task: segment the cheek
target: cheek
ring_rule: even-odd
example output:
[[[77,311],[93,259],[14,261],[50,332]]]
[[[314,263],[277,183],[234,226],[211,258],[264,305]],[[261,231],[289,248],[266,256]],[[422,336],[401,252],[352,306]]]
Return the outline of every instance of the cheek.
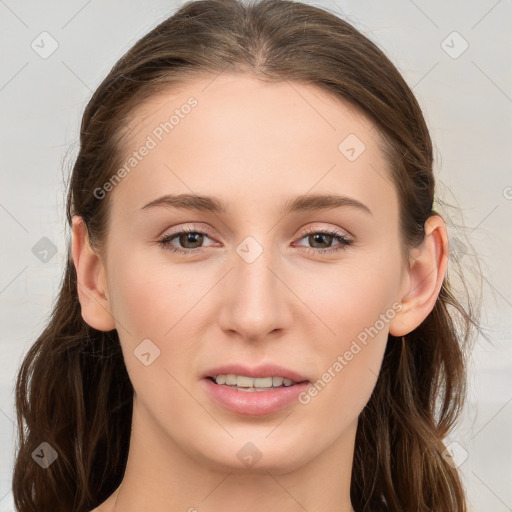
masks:
[[[309,417],[320,418],[331,425],[327,434],[332,440],[350,424],[356,421],[369,399],[376,383],[387,342],[390,316],[388,322],[381,320],[388,310],[386,296],[371,280],[357,279],[350,288],[345,280],[343,289],[348,292],[340,292],[340,287],[333,283],[329,290],[318,294],[311,299],[315,304],[311,307],[321,312],[321,317],[324,323],[329,326],[329,331],[322,325],[313,330],[317,333],[310,336],[314,343],[311,347],[315,354],[314,360],[317,371],[316,380],[299,401],[304,404]]]
[[[324,397],[318,399],[311,397],[311,401],[317,400],[317,406],[338,407],[349,414],[362,410],[372,391],[378,376],[388,337],[389,325],[396,313],[393,303],[398,269],[390,266],[386,269],[385,259],[374,256],[371,260],[362,258],[357,263],[341,267],[335,272],[330,272],[329,277],[322,280],[323,286],[309,287],[307,302],[309,309],[316,313],[310,337],[314,342],[313,349],[320,363],[317,388],[312,394]]]
[[[191,307],[197,294],[197,287],[188,285],[179,266],[153,265],[141,258],[128,257],[120,260],[121,264],[116,266],[111,276],[112,298],[111,308],[116,322],[125,327],[134,339],[141,339],[153,337],[163,339],[168,332],[187,312]]]
[[[315,329],[317,333],[317,339],[324,340],[326,349],[323,353],[329,353],[328,347],[342,349],[346,342],[357,337],[366,328],[373,326],[379,318],[381,314],[385,314],[391,305],[398,275],[393,268],[385,268],[379,258],[375,257],[370,259],[361,258],[357,263],[342,263],[336,268],[327,269],[321,276],[315,275],[310,278],[302,279],[298,294],[303,297],[307,297],[305,304],[318,325]],[[383,326],[379,322],[379,331]]]
[[[175,371],[176,361],[181,370],[183,361],[190,360],[190,348],[195,342],[194,336],[190,334],[190,320],[193,316],[192,306],[198,302],[198,290],[188,286],[182,272],[167,266],[157,267],[132,257],[127,257],[112,271],[112,308],[121,342],[126,367],[136,393],[144,404],[150,405],[153,411],[170,420],[170,412],[179,406],[181,411],[193,412],[193,405],[188,394],[184,392],[179,383],[183,381],[183,375]],[[141,354],[149,353],[146,359],[146,365]]]
[[[142,392],[147,384],[149,389],[159,386],[155,371],[162,376],[164,385],[179,393],[179,386],[175,389],[175,382],[165,370],[170,372],[181,381],[188,365],[193,367],[195,354],[191,348],[200,345],[200,332],[197,327],[197,315],[204,307],[204,302],[200,302],[210,288],[193,280],[193,276],[183,270],[180,266],[153,261],[148,257],[129,255],[119,259],[121,263],[114,268],[111,274],[111,305],[122,346],[126,367],[135,388]],[[157,355],[148,367],[144,365],[135,355],[148,352],[141,347],[147,347],[150,353],[149,360],[153,359],[153,353]]]

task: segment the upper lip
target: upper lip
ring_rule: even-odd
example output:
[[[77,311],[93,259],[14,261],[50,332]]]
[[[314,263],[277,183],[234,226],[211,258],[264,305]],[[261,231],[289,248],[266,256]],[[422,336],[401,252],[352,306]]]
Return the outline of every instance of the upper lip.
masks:
[[[278,376],[289,379],[296,383],[307,381],[307,377],[304,376],[293,370],[271,363],[267,363],[252,367],[241,364],[234,363],[232,364],[228,364],[213,368],[204,373],[204,378],[210,377],[214,378],[218,375],[225,375],[230,374],[241,375],[256,378],[268,377],[273,376]]]

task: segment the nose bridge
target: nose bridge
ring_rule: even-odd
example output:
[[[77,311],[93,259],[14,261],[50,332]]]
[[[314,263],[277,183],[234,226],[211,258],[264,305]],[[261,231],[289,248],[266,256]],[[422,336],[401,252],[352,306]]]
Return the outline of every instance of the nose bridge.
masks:
[[[285,325],[286,321],[286,299],[282,284],[276,275],[279,264],[274,256],[279,252],[266,247],[252,236],[247,236],[235,249],[235,253],[233,257],[233,270],[229,274],[224,296],[224,303],[223,328],[237,331],[247,338],[257,338]],[[267,241],[272,237],[266,237]]]
[[[271,249],[261,249],[261,253],[258,254],[259,250],[249,241],[241,244],[237,249],[237,255],[234,272],[240,291],[244,291],[249,299],[258,298],[270,298],[276,296],[276,279],[274,274],[269,270],[273,265],[271,253]]]

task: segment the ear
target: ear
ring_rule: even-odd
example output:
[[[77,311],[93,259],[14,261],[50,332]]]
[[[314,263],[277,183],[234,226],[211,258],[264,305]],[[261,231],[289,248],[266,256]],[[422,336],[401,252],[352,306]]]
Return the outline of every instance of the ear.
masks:
[[[90,247],[87,228],[81,216],[73,216],[72,229],[72,254],[77,276],[78,295],[81,306],[82,317],[87,324],[98,330],[109,331],[115,328],[115,323],[109,306],[107,290],[105,269],[101,259]]]
[[[425,239],[421,246],[412,250],[410,265],[408,270],[407,293],[401,301],[403,308],[397,314],[390,323],[390,334],[399,337],[407,334],[419,326],[433,309],[437,300],[447,270],[449,251],[448,239],[445,221],[438,215],[432,215],[425,221]]]

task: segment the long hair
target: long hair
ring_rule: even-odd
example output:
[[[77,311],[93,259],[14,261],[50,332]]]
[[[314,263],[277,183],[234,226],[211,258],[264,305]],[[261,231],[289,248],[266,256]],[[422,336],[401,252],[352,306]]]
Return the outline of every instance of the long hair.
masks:
[[[374,122],[399,200],[401,242],[404,253],[424,241],[424,221],[434,213],[433,145],[420,106],[397,68],[374,43],[343,19],[323,9],[291,0],[263,0],[257,3],[238,0],[200,0],[188,2],[143,37],[115,64],[86,105],[81,124],[79,149],[68,185],[66,214],[70,228],[74,214],[84,218],[91,245],[101,253],[105,249],[110,203],[108,197],[100,201],[93,192],[111,179],[120,166],[126,125],[135,107],[152,95],[183,85],[197,77],[227,72],[249,75],[270,82],[300,82],[313,85],[354,106]],[[99,505],[115,491],[123,477],[129,448],[133,389],[125,367],[117,331],[101,332],[84,323],[77,292],[77,277],[68,240],[68,259],[53,312],[44,330],[26,354],[17,375],[16,394],[18,437],[13,477],[14,502],[19,512],[86,512]],[[420,326],[403,338],[389,337],[380,373],[374,390],[358,421],[350,493],[356,512],[384,510],[390,512],[467,511],[464,489],[457,470],[447,457],[443,440],[454,426],[465,400],[466,352],[475,322],[474,310],[455,297],[448,276],[452,259],[434,308]],[[43,471],[32,455],[45,442],[58,458]]]

